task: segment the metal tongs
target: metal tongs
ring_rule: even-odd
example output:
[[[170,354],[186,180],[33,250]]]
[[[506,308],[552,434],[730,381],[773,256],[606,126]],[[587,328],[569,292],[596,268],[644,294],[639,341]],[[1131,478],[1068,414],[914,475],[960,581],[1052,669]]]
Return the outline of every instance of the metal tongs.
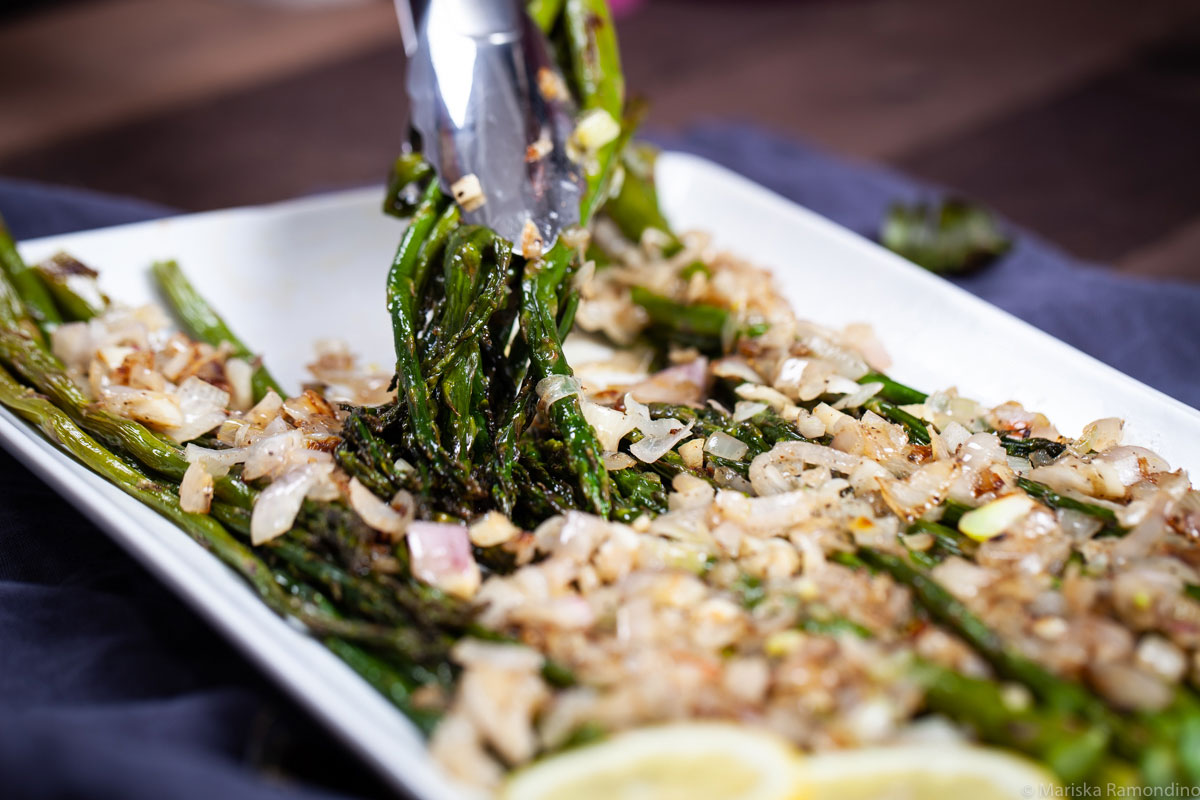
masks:
[[[395,0],[409,65],[407,81],[411,124],[419,138],[419,146],[436,171],[443,190],[457,199],[466,222],[488,226],[521,249],[536,235],[547,250],[561,230],[578,223],[583,185],[580,167],[568,157],[568,142],[574,130],[574,107],[542,31],[527,17],[522,0]]]

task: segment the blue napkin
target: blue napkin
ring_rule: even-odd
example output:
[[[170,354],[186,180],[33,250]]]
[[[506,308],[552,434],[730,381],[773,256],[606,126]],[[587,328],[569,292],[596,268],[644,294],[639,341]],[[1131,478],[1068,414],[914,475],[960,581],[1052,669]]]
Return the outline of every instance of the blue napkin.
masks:
[[[297,798],[331,796],[324,788],[294,777],[298,765],[307,779],[319,763],[321,783],[362,794],[380,794],[380,787],[365,780],[364,771],[191,613],[101,533],[7,455],[0,453],[0,760],[0,787],[5,798],[87,797],[120,800]],[[1135,280],[1074,261],[1034,237],[1021,233],[1012,252],[985,272],[957,281],[960,285],[1103,360],[1192,405],[1200,405],[1200,384],[1192,373],[1200,364],[1200,287]],[[889,202],[935,195],[938,191],[876,167],[845,163],[821,151],[744,126],[711,124],[678,136],[657,135],[659,143],[710,158],[865,235],[873,234]],[[170,210],[145,203],[0,179],[0,209],[19,239],[163,216]],[[294,775],[284,779],[273,750],[293,753],[281,766]]]

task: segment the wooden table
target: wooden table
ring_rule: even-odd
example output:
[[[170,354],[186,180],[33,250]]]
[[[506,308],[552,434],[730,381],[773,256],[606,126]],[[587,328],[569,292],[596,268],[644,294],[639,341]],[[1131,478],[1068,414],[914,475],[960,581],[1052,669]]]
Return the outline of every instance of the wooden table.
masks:
[[[975,197],[1077,254],[1135,274],[1200,279],[1200,4],[1193,0],[1010,0],[1004,4],[958,0],[651,0],[619,23],[630,86],[654,100],[651,125],[672,130],[712,117],[746,120],[811,140],[850,157],[880,161]],[[403,136],[402,60],[390,2],[379,0],[92,0],[35,4],[0,21],[0,173],[135,195],[190,210],[260,202],[381,179]]]

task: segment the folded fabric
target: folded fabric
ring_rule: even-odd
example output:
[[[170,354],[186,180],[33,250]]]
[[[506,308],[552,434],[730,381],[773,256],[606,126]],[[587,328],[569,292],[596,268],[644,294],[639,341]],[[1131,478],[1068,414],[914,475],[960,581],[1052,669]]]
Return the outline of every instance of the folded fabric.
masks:
[[[248,800],[331,796],[306,780],[318,770],[323,784],[361,795],[383,791],[332,740],[270,686],[246,662],[101,533],[10,457],[0,453],[0,670],[0,785],[4,798],[64,798]],[[988,270],[957,283],[1107,362],[1193,405],[1200,405],[1200,385],[1190,373],[1200,362],[1200,287],[1140,281],[1078,263],[1031,236],[1019,232],[1014,251]],[[886,170],[843,162],[817,150],[746,126],[707,125],[682,135],[657,135],[658,142],[713,159],[865,235],[873,235],[888,204],[937,193]],[[159,217],[170,210],[141,202],[0,179],[0,208],[18,239]]]

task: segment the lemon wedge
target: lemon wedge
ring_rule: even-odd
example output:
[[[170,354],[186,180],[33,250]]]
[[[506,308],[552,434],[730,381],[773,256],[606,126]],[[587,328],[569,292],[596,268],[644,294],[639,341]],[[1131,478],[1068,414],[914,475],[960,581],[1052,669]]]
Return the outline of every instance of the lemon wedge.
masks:
[[[797,750],[777,736],[731,724],[713,723],[688,723],[645,728],[622,733],[604,741],[540,761],[512,775],[501,794],[503,800],[719,800],[802,800],[807,797],[800,783],[799,765],[803,762]]]
[[[639,729],[535,763],[511,776],[501,794],[502,800],[796,800],[942,800],[956,797],[971,800],[1022,800],[1026,798],[1059,796],[1062,790],[1052,774],[1028,760],[999,750],[965,745],[927,744],[839,751],[804,757],[787,742],[769,733],[723,723],[686,723]]]
[[[1021,800],[1025,798],[1061,796],[1053,791],[1059,784],[1053,775],[1034,763],[1003,751],[963,745],[918,745],[838,751],[814,756],[804,762],[802,783],[808,788],[804,795],[812,800],[941,800],[945,798],[962,798],[970,800]]]

